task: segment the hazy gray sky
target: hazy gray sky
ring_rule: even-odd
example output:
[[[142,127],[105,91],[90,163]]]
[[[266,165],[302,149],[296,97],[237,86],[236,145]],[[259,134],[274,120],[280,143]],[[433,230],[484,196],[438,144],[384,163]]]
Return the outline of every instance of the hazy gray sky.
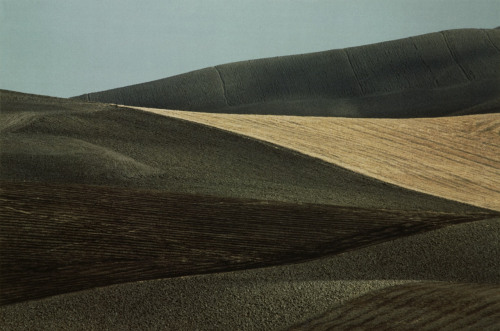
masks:
[[[500,25],[500,0],[185,0],[0,0],[0,88],[32,93],[65,97],[153,80],[215,65],[242,60],[310,52],[361,45],[454,28],[493,28]]]

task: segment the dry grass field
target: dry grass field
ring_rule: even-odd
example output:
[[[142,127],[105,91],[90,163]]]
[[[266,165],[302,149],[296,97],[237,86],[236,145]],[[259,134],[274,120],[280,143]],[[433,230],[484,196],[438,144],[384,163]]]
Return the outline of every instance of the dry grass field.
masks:
[[[464,116],[414,119],[363,119],[257,115],[217,114],[142,108],[137,108],[146,111],[201,123],[276,144],[387,182],[414,190],[494,210],[500,210],[500,113]]]

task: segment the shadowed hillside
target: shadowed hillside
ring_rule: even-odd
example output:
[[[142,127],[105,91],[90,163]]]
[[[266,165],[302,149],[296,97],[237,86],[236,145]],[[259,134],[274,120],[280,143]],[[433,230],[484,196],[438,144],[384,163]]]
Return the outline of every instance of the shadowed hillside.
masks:
[[[99,92],[82,95],[79,99],[136,106],[212,112],[358,117],[427,117],[457,114],[489,112],[500,105],[500,31],[495,29],[465,29],[446,31],[364,46],[307,54],[254,60],[221,65],[155,81]]]
[[[0,178],[6,180],[88,184],[162,190],[171,192],[307,203],[319,203],[367,208],[374,208],[460,212],[480,210],[473,207],[400,188],[297,153],[286,149],[199,124],[130,109],[125,109],[108,105],[45,97],[2,91],[0,95],[1,105],[0,121],[2,125],[0,140]]]

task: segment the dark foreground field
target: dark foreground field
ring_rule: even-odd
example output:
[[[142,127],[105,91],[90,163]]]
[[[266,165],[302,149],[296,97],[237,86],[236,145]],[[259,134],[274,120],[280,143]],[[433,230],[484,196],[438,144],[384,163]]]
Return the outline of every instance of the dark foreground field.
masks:
[[[59,185],[39,183],[11,183],[3,182],[1,186],[0,227],[1,270],[0,285],[2,292],[0,303],[5,304],[90,288],[124,282],[268,266],[302,261],[354,249],[392,239],[453,224],[496,217],[496,213],[461,214],[380,210],[301,204],[294,204],[188,195],[75,185]]]
[[[463,325],[459,320],[475,323],[482,330],[497,330],[500,320],[496,307],[500,280],[500,245],[500,218],[490,220],[462,223],[302,263],[255,269],[126,283],[98,288],[3,306],[0,310],[0,321],[8,329],[22,330],[27,329],[109,329],[114,330],[151,329],[193,330],[200,329],[223,330],[281,330],[312,320],[322,319],[322,315],[335,317],[335,310],[359,312],[356,319],[341,321],[337,329],[344,330],[367,319],[367,326],[389,321],[389,326],[379,325],[379,329],[414,329],[411,324],[400,323],[408,320],[424,329],[454,330]],[[420,283],[425,283],[405,288],[389,288],[396,285]],[[369,324],[374,312],[379,312],[378,319]],[[441,282],[442,286],[426,285],[430,282]],[[420,313],[421,323],[411,319]],[[396,297],[390,294],[394,289]],[[447,328],[447,320],[452,326]]]

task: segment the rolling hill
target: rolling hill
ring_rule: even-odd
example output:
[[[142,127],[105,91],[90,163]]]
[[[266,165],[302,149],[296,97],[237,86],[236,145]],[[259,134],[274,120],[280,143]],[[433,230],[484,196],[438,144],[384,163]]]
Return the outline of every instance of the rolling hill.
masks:
[[[170,192],[277,201],[326,204],[368,208],[454,212],[480,211],[479,208],[410,191],[280,147],[203,125],[135,110],[121,108],[110,105],[89,103],[2,91],[0,120],[4,125],[1,132],[0,180],[86,184],[160,190]]]
[[[377,117],[406,118],[411,117],[427,117],[488,112],[500,106],[500,31],[496,29],[465,29],[445,31],[376,44],[316,53],[246,61],[221,65],[155,81],[99,92],[85,94],[77,97],[82,100],[121,104],[132,106],[212,112],[256,114],[358,117],[370,118]]]
[[[415,119],[363,119],[258,115],[215,114],[199,112],[175,111],[147,108],[137,108],[145,111],[204,124],[272,143],[325,161],[377,179],[410,189],[482,207],[500,211],[500,113],[464,116]]]
[[[468,328],[495,329],[500,323],[499,308],[500,202],[500,121],[500,29],[468,29],[447,31],[347,49],[226,64],[156,81],[64,99],[0,90],[0,329],[216,329],[241,330],[353,328]]]

